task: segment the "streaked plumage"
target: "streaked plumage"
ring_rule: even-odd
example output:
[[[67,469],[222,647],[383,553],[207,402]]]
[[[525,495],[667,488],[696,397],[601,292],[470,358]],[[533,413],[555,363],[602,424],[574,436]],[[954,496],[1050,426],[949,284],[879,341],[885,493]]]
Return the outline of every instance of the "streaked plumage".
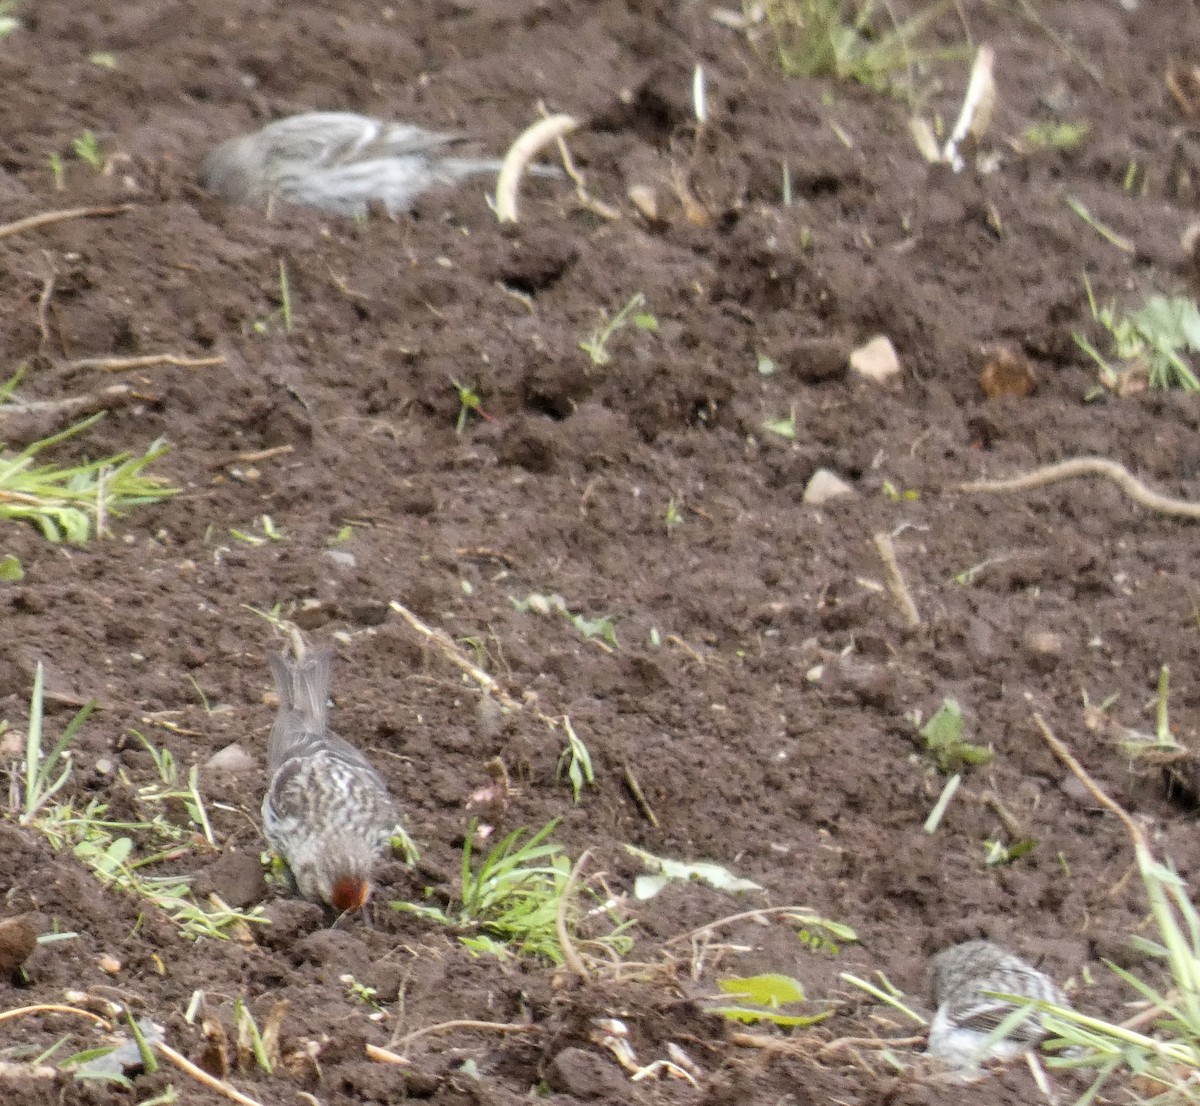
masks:
[[[400,820],[382,778],[358,750],[327,728],[327,712],[332,651],[313,651],[297,662],[282,654],[269,657],[280,701],[270,738],[268,753],[269,786],[262,807],[265,834],[273,850],[286,862],[303,897],[323,901],[339,910],[358,909],[368,898],[373,864],[386,850]]]
[[[1065,995],[1048,976],[992,942],[977,939],[942,951],[934,957],[932,967],[934,999],[938,1007],[930,1029],[928,1052],[953,1066],[971,1068],[988,1059],[1009,1059],[1030,1049],[1046,1036],[1041,1015],[1034,1012],[1007,1037],[983,1049],[987,1037],[1014,1010],[1014,1004],[986,996],[990,992],[1012,994],[1067,1005]]]
[[[272,200],[305,205],[348,216],[364,215],[371,203],[379,203],[393,216],[408,210],[423,191],[436,184],[452,184],[467,176],[499,171],[500,161],[447,157],[446,149],[462,137],[427,131],[418,127],[352,113],[316,112],[283,118],[255,132],[226,141],[205,158],[198,177],[202,186],[231,202],[264,205]]]

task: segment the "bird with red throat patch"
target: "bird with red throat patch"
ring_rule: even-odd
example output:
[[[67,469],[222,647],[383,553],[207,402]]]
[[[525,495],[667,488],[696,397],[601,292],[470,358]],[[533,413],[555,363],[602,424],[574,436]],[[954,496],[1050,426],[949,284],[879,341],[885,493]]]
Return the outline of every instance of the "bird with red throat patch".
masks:
[[[280,701],[270,738],[268,753],[269,783],[262,807],[264,831],[272,850],[287,864],[300,895],[343,912],[360,910],[369,898],[374,865],[390,848],[390,841],[399,829],[399,813],[382,778],[361,752],[327,727],[332,651],[326,648],[303,653],[295,661],[285,653],[268,657]]]

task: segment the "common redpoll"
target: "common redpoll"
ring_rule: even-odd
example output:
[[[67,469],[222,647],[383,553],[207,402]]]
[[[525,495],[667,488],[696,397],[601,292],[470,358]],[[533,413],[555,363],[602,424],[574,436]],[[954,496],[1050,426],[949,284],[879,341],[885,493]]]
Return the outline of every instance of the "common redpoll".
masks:
[[[986,1045],[987,1038],[1015,1008],[1014,1003],[990,997],[989,993],[1010,994],[1067,1006],[1066,996],[1049,977],[996,944],[983,940],[975,940],[943,950],[932,959],[934,999],[938,1006],[929,1033],[928,1052],[955,1067],[972,1068],[989,1059],[1007,1060],[1033,1048],[1047,1033],[1040,1013],[1033,1012],[1004,1038]]]
[[[262,205],[274,200],[309,206],[348,216],[363,216],[372,202],[381,204],[391,217],[408,210],[423,191],[436,184],[452,184],[467,176],[499,171],[500,161],[447,157],[445,148],[462,140],[460,136],[431,132],[409,124],[387,121],[352,113],[316,112],[280,119],[255,132],[226,141],[210,153],[201,165],[200,184],[228,201]]]
[[[269,784],[262,808],[265,835],[272,848],[288,865],[301,895],[324,902],[340,911],[360,909],[368,900],[373,863],[385,852],[399,824],[398,813],[381,777],[358,750],[328,729],[327,720],[332,650],[322,649],[293,662],[287,655],[273,655],[269,658],[280,701],[268,748]]]

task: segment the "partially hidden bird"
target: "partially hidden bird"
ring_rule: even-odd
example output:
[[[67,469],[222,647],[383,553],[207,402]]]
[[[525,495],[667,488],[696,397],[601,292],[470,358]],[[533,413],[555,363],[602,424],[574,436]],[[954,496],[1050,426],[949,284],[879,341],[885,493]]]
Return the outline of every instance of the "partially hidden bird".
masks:
[[[279,708],[269,739],[268,760],[269,783],[262,807],[265,835],[272,849],[287,864],[300,894],[342,912],[360,909],[368,901],[375,862],[387,852],[400,823],[398,810],[382,778],[361,752],[327,727],[332,650],[321,648],[294,660],[284,653],[268,657],[279,697]]]
[[[227,140],[210,152],[201,165],[199,180],[203,187],[230,202],[263,205],[276,201],[304,205],[347,216],[364,216],[373,204],[381,205],[391,217],[409,210],[420,194],[435,184],[453,184],[472,175],[499,172],[501,161],[448,156],[448,149],[464,140],[462,136],[425,130],[414,125],[345,112],[314,112],[282,118],[254,132]],[[558,175],[554,167],[534,166],[529,171],[543,175]]]
[[[942,950],[932,960],[933,991],[937,1009],[930,1027],[928,1053],[955,1067],[971,1069],[988,1060],[1007,1060],[1033,1049],[1047,1034],[1040,1011],[1034,1010],[1001,1039],[991,1040],[992,1034],[1017,1008],[1014,1002],[994,996],[1004,994],[1066,1007],[1068,998],[1049,976],[991,941],[974,940]]]

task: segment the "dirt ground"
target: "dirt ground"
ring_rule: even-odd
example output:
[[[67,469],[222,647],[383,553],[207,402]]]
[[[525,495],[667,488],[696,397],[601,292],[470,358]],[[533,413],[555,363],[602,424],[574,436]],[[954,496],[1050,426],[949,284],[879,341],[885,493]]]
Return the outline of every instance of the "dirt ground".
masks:
[[[1071,339],[1077,329],[1102,344],[1083,289],[1130,306],[1195,279],[1178,238],[1197,212],[1200,134],[1163,81],[1171,56],[1200,63],[1198,8],[1182,0],[965,3],[935,24],[937,41],[994,44],[1001,101],[983,145],[995,171],[954,174],[917,154],[905,104],[844,82],[785,80],[705,3],[666,1],[425,0],[411,3],[96,2],[23,5],[21,30],[0,42],[6,106],[0,157],[4,220],[72,206],[130,202],[127,214],[62,223],[0,240],[0,375],[28,364],[25,398],[52,399],[127,384],[125,400],[58,457],[96,457],[168,437],[175,448],[154,468],[184,494],[112,522],[113,540],[64,548],[15,523],[0,532],[27,578],[0,587],[0,716],[23,732],[36,661],[46,664],[52,734],[90,697],[101,703],[79,737],[71,795],[124,809],[155,770],[134,729],[200,771],[218,845],[163,867],[271,918],[246,940],[188,942],[146,903],[104,889],[76,858],[12,823],[0,825],[0,910],[79,937],[38,947],[22,978],[0,982],[2,1010],[61,1001],[68,990],[126,1003],[195,1060],[210,1046],[184,1015],[197,988],[227,1026],[240,996],[262,1024],[282,998],[284,1067],[229,1071],[230,1082],[259,1103],[511,1103],[538,1092],[560,1103],[1029,1103],[1038,1093],[1022,1064],[966,1089],[865,1047],[821,1048],[842,1037],[908,1037],[915,1026],[838,978],[882,972],[922,1010],[930,954],[957,940],[989,935],[1076,984],[1077,1006],[1120,1019],[1129,997],[1101,961],[1156,973],[1127,943],[1146,915],[1127,838],[1051,757],[1031,719],[1039,711],[1188,878],[1198,876],[1200,845],[1188,793],[1132,768],[1107,731],[1085,727],[1083,692],[1121,723],[1149,731],[1159,665],[1172,666],[1171,721],[1178,740],[1200,748],[1200,612],[1193,525],[1136,507],[1112,484],[1083,480],[1010,496],[966,494],[958,484],[1084,454],[1115,458],[1167,495],[1200,496],[1197,400],[1165,392],[1091,398],[1097,372]],[[355,109],[464,133],[497,156],[536,115],[539,100],[582,121],[569,146],[591,192],[620,218],[582,209],[568,180],[529,182],[518,226],[498,226],[479,180],[429,193],[410,217],[353,222],[298,209],[226,208],[192,183],[201,153],[224,138],[298,110]],[[369,916],[327,929],[318,909],[266,891],[258,866],[270,682],[264,656],[283,641],[259,613],[275,608],[336,647],[333,725],[371,754],[403,806],[421,863],[386,867]],[[473,957],[435,924],[387,906],[454,890],[472,795],[500,757],[515,790],[496,832],[563,819],[555,837],[603,877],[637,927],[629,965],[582,980],[534,963]],[[794,975],[837,1012],[788,1051],[749,1048],[706,1006],[719,978],[770,971]],[[961,703],[972,739],[995,748],[993,764],[973,771],[934,835],[921,828],[944,783],[913,726],[949,696]],[[135,1103],[175,1087],[186,1103],[228,1102],[174,1067],[122,1087],[6,1077],[6,1103]],[[688,883],[635,903],[627,842],[675,859],[712,859],[764,887],[736,897]],[[66,1036],[59,1058],[108,1039],[76,1016],[31,1013],[0,1024],[0,1059],[28,1060]],[[785,923],[735,922],[694,944],[688,932],[727,914],[793,903],[854,927],[859,941],[812,952]],[[680,1046],[697,1065],[695,1081],[631,1078],[592,1037],[604,1017],[623,1019],[642,1065]],[[393,600],[453,638],[526,707],[506,715],[388,604]],[[1027,356],[1039,381],[1034,395],[987,400],[978,382],[989,345]],[[564,740],[537,713],[570,717],[596,768],[578,806],[556,768]],[[533,593],[561,595],[573,612],[614,620],[616,649],[513,604]],[[846,354],[879,333],[894,341],[904,372],[883,386],[847,374]],[[621,330],[598,367],[579,343],[638,292],[659,327]],[[889,531],[922,621],[911,628],[887,589],[872,535]],[[923,111],[952,121],[967,78],[965,60],[938,69]],[[1047,120],[1091,124],[1077,149],[1028,149],[1021,137]],[[74,361],[162,353],[218,362],[109,373]],[[0,438],[18,447],[63,425],[61,418],[0,415]],[[800,497],[820,466],[848,481],[855,495],[813,508]],[[529,1024],[513,1034],[452,1028],[401,1043],[414,1030],[458,1019]],[[706,72],[710,121],[698,134],[690,104],[694,65]],[[69,151],[88,128],[112,164],[99,174]],[[986,843],[1038,842],[1014,864],[987,866]],[[205,763],[235,741],[256,759],[236,774]],[[650,224],[626,197],[635,184],[656,189],[661,217]],[[363,1046],[394,1044],[413,1060],[407,1068],[368,1060]],[[1071,197],[1129,242],[1116,245],[1078,218]],[[481,396],[460,434],[455,380]],[[344,975],[376,990],[382,1016],[350,994]],[[290,282],[292,332],[281,322],[280,263]],[[241,541],[230,530],[261,533],[267,514],[282,540]],[[639,780],[657,827],[630,796],[625,770]],[[794,441],[763,429],[792,413]],[[990,789],[1012,816],[1009,828],[982,797]],[[60,191],[47,158],[64,155]]]

